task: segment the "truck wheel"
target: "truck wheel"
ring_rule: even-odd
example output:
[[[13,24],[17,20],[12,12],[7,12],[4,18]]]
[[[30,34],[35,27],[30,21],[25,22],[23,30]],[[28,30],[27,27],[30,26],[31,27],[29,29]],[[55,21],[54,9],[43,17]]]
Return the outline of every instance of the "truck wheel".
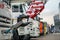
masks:
[[[13,40],[13,37],[11,37],[11,40]]]
[[[19,37],[17,29],[14,29],[13,32],[12,40],[19,40]]]
[[[30,40],[30,36],[29,35],[25,35],[24,39],[22,40]]]
[[[30,37],[27,39],[30,40]]]

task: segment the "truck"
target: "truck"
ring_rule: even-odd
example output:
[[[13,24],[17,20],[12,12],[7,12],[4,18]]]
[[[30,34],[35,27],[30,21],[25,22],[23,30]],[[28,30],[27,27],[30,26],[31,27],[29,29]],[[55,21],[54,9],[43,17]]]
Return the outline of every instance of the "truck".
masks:
[[[3,3],[0,3],[5,5],[2,5],[2,6],[0,10],[1,10],[0,12],[1,12],[0,15],[1,18],[0,19],[1,22],[0,22],[0,25],[2,28],[1,28],[1,33],[6,36],[3,36],[3,38],[2,39],[11,39],[11,38],[13,39],[11,36],[14,35],[12,34],[12,31],[7,34],[5,34],[6,32],[5,31],[9,29],[12,29],[13,26],[13,29],[16,28],[13,25],[17,26],[18,23],[19,21],[18,21],[19,19],[18,19],[20,15],[23,15],[23,14],[25,15],[27,13],[25,12],[27,8],[26,8],[27,4],[26,3],[20,3],[20,2],[19,3],[17,2],[17,3],[11,3],[11,8],[8,7],[8,5],[4,1]],[[23,27],[22,26],[18,28],[18,32],[20,37],[21,36],[22,38],[20,38],[22,40],[23,39],[23,40],[26,39],[26,40],[30,39],[29,37],[31,36],[29,36],[29,30],[30,30],[30,27],[28,26]],[[2,8],[4,6],[4,8]],[[4,13],[6,13],[4,14]],[[6,16],[6,15],[8,15]],[[5,22],[3,23],[3,22]],[[9,36],[9,35],[11,35]],[[3,12],[4,11],[4,12]],[[17,24],[16,24],[17,23]],[[20,24],[20,23],[19,23]],[[3,28],[4,27],[4,28]],[[5,33],[4,32],[5,32]],[[2,37],[2,36],[1,36]],[[26,37],[25,36],[26,36]],[[8,38],[9,37],[9,38]],[[23,38],[24,37],[24,38]]]
[[[26,15],[26,11],[28,9],[29,6],[27,5],[27,3],[24,3],[25,2],[21,3],[21,2],[13,2],[13,3],[11,3],[11,11],[10,12],[11,12],[11,20],[12,22],[11,23],[12,25],[16,25],[19,22],[18,20],[19,20],[20,18],[19,18],[20,15],[23,15],[23,14]],[[20,27],[18,28],[18,35],[21,37],[21,40],[24,40],[25,37],[26,40],[30,40],[30,38],[27,38],[31,36],[39,36],[39,28],[38,28],[38,21],[36,21],[35,20],[32,22],[34,24],[36,23],[37,26],[32,25],[32,27],[31,27],[28,25],[28,27],[26,26],[25,27],[20,26]],[[42,9],[41,10],[39,9],[39,12],[42,11],[43,8],[44,8],[43,5],[42,5]],[[34,15],[34,18],[36,15]],[[34,30],[32,31],[32,30]],[[42,4],[43,4],[43,3]],[[37,10],[36,10],[37,11]],[[33,17],[33,16],[32,16]],[[19,18],[19,19],[18,19]],[[36,22],[37,22],[37,23]],[[12,26],[13,27],[13,26]],[[34,26],[34,27],[33,26]],[[32,33],[31,32],[32,32]],[[34,33],[34,34],[33,34]]]
[[[16,2],[18,3],[11,3],[11,7],[12,11],[11,10],[12,16],[12,20],[13,24],[11,25],[14,25],[20,21],[19,19],[21,18],[19,18],[21,14],[22,16],[27,14],[26,13],[27,7],[26,9],[27,4],[25,3],[20,3]],[[30,32],[30,26],[21,26],[18,28],[18,32],[20,40],[30,40],[30,35],[29,30]],[[25,18],[24,20],[26,21]]]
[[[26,14],[26,11],[28,9],[29,6],[27,4],[24,4],[24,3],[11,3],[11,9],[12,9],[12,12],[13,14],[12,15],[15,15],[16,18],[15,18],[15,22],[13,22],[13,24],[17,23],[17,18],[18,18],[18,15],[21,15],[24,14],[24,15],[28,15]],[[30,35],[30,37],[38,37],[40,33],[39,31],[39,21],[36,20],[36,18],[35,19],[33,19],[29,17],[28,21],[29,20],[29,22],[32,22],[32,24],[30,25],[30,27],[29,27],[29,33],[28,34]],[[28,32],[28,30],[24,29],[24,27],[20,27],[20,28],[18,28],[18,30],[21,29],[21,30],[25,30],[26,32],[21,31],[19,32],[19,35],[23,35],[26,34]],[[21,32],[23,32],[22,34],[20,34]],[[16,10],[14,9],[16,7]],[[18,9],[18,11],[16,11]],[[21,6],[19,7],[19,6]],[[35,25],[35,24],[37,24]],[[18,6],[18,7],[17,6]],[[21,8],[20,7],[21,7]],[[20,11],[19,10],[20,10]],[[15,12],[14,11],[15,11]],[[13,18],[14,19],[14,18]],[[24,36],[23,37],[24,37]]]

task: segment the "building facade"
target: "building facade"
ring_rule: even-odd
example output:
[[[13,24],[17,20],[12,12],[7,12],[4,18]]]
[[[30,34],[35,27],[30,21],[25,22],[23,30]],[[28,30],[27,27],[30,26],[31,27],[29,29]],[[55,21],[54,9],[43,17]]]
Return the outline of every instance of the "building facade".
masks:
[[[59,18],[60,15],[58,14],[54,16],[55,27],[56,31],[56,32],[60,32],[59,29],[60,31],[60,18],[59,20],[60,16]]]
[[[59,21],[60,19],[60,2],[59,4]]]

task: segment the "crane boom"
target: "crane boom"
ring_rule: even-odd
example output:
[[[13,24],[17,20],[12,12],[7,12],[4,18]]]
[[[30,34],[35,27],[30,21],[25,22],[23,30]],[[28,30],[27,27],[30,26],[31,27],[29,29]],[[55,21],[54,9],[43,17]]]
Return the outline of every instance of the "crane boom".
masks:
[[[32,18],[36,17],[41,11],[42,13],[42,11],[44,8],[44,3],[40,1],[35,0],[31,0],[33,1],[31,2],[29,7],[27,11],[26,12],[29,17]]]

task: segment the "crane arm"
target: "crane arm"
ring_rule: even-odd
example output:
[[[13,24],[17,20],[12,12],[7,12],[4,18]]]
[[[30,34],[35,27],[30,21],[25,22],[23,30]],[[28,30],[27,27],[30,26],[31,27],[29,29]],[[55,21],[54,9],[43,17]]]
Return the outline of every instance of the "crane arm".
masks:
[[[41,12],[43,11],[44,7],[44,3],[40,1],[34,0],[32,0],[32,1],[29,6],[28,10],[26,12],[29,17],[33,19],[35,17]]]

